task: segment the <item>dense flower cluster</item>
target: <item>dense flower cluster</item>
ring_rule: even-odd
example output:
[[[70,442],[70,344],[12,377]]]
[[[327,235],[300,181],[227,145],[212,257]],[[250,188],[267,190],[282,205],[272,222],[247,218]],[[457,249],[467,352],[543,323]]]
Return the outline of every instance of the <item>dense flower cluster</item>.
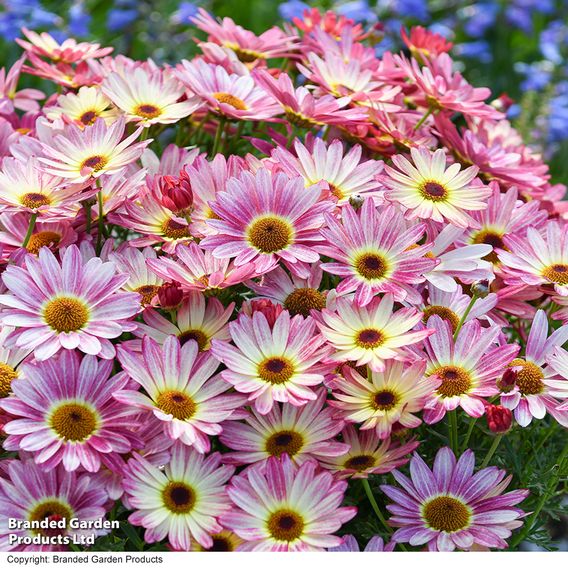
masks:
[[[442,551],[507,548],[512,531],[523,526],[525,489],[505,490],[515,478],[489,463],[500,439],[494,442],[480,469],[467,443],[477,420],[487,414],[489,436],[531,426],[545,418],[568,428],[568,275],[568,230],[562,198],[566,187],[552,183],[546,162],[524,144],[486,88],[472,86],[453,65],[450,43],[420,27],[403,32],[408,52],[376,54],[368,33],[350,19],[312,9],[284,29],[274,27],[259,35],[202,11],[192,21],[207,37],[198,41],[201,55],[173,66],[133,60],[99,45],[24,32],[23,55],[10,70],[0,112],[0,408],[4,450],[14,453],[0,462],[0,541],[3,549],[58,549],[51,527],[20,531],[36,542],[12,541],[6,518],[34,521],[105,517],[126,510],[137,537],[178,550],[302,551],[359,549],[348,525],[362,510],[344,502],[350,487],[361,482],[377,512],[377,494],[387,502],[387,543],[377,534],[366,549],[387,551],[406,546]],[[35,75],[57,86],[57,95],[17,87],[21,73]],[[397,485],[384,484],[372,491],[369,479],[392,472]],[[450,425],[447,444],[436,425],[444,420]],[[458,422],[471,425],[467,440],[458,430]]]

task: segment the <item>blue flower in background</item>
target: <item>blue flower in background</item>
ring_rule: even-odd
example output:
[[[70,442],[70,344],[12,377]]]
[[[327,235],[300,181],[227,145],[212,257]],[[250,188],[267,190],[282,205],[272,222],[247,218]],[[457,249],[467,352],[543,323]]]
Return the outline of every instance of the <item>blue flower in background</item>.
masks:
[[[470,58],[475,58],[485,63],[490,63],[493,58],[490,45],[486,40],[479,40],[470,42],[460,43],[454,47],[454,53],[463,57]]]
[[[430,18],[428,4],[427,0],[395,0],[394,5],[394,9],[399,16],[407,17],[424,22],[428,21]]]
[[[568,28],[563,22],[555,21],[550,24],[550,26],[541,33],[539,43],[540,49],[544,57],[555,64],[561,64],[564,59],[561,50],[561,46],[568,47]]]
[[[355,0],[337,6],[337,12],[341,15],[354,20],[355,22],[364,23],[374,23],[377,19],[377,15],[369,6],[368,2],[365,0]]]
[[[303,2],[296,0],[292,0],[290,1],[281,3],[278,7],[278,11],[281,18],[287,21],[291,21],[295,17],[301,17],[306,9],[310,9],[309,5]]]
[[[109,10],[107,17],[107,26],[110,31],[115,32],[120,31],[124,29],[136,20],[139,14],[136,0],[116,0],[115,7]]]
[[[480,38],[490,27],[494,25],[499,11],[499,5],[492,3],[480,3],[468,6],[458,11],[458,15],[465,21],[464,29],[467,34],[473,38]]]
[[[542,61],[529,64],[521,62],[515,63],[514,68],[518,73],[525,76],[525,80],[521,82],[521,86],[522,90],[531,90],[540,91],[549,85],[552,77],[553,65],[547,61]]]
[[[190,22],[190,19],[196,15],[198,11],[198,7],[194,3],[183,1],[178,5],[177,11],[173,14],[171,19],[173,23],[177,24],[186,23]]]
[[[69,21],[68,25],[70,34],[71,36],[86,37],[89,33],[89,27],[91,20],[90,14],[86,10],[84,5],[82,2],[78,2],[71,7],[69,13]]]

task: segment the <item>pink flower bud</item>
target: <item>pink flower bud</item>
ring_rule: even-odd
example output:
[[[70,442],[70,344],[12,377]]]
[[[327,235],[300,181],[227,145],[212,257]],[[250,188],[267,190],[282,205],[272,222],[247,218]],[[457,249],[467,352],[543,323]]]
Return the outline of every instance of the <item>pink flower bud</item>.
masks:
[[[181,302],[183,298],[183,293],[181,289],[176,284],[170,283],[164,283],[160,288],[158,292],[158,298],[160,306],[164,309],[168,310],[172,310],[178,307]]]
[[[501,378],[497,379],[497,385],[501,392],[506,393],[512,391],[516,383],[518,372],[513,368],[506,369]]]
[[[497,405],[487,405],[486,412],[487,423],[490,430],[495,433],[504,433],[509,431],[512,424],[512,412],[507,408]]]

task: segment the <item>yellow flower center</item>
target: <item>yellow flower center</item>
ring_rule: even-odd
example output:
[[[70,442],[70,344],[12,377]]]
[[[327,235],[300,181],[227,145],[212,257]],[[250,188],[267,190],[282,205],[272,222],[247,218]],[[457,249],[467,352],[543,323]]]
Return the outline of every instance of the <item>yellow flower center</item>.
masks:
[[[542,369],[532,362],[517,358],[512,361],[509,365],[510,367],[522,366],[521,370],[517,372],[516,383],[521,394],[526,395],[534,395],[542,393],[545,386],[543,382],[544,376]]]
[[[142,104],[137,106],[134,110],[133,114],[141,117],[147,119],[151,119],[156,118],[162,114],[162,112],[159,108],[154,105],[150,104]]]
[[[442,380],[442,384],[438,387],[437,392],[441,397],[451,397],[463,395],[469,391],[472,385],[471,378],[468,372],[462,368],[455,366],[449,365],[438,368],[433,374],[437,374],[438,378]]]
[[[267,523],[267,527],[271,537],[278,541],[290,542],[296,540],[303,534],[304,528],[304,521],[300,515],[294,511],[287,509],[281,509],[271,514]]]
[[[202,352],[209,348],[209,338],[203,331],[196,329],[192,330],[188,330],[184,331],[177,336],[182,346],[190,340],[195,340],[198,345],[198,351]]]
[[[472,239],[472,243],[477,244],[488,244],[494,247],[507,251],[510,251],[505,245],[503,241],[503,235],[495,230],[485,229],[476,233]],[[494,250],[482,258],[493,263],[498,263],[499,259],[496,252]]]
[[[85,168],[89,168],[96,172],[101,170],[108,164],[108,159],[104,157],[99,155],[95,155],[88,158],[83,161],[80,168],[80,171]]]
[[[155,285],[143,285],[135,289],[135,292],[139,293],[142,296],[141,301],[141,305],[146,305],[150,304],[153,299],[157,294],[161,286]]]
[[[270,216],[255,220],[248,230],[248,239],[251,245],[263,253],[267,254],[276,252],[284,249],[292,243],[292,238],[293,234],[290,225],[285,221],[277,217]]]
[[[368,280],[380,280],[384,278],[388,271],[388,264],[385,258],[381,255],[374,253],[364,253],[355,259],[354,266],[359,275]]]
[[[181,391],[170,390],[159,394],[156,400],[156,406],[166,414],[172,415],[175,418],[181,420],[188,420],[197,412],[197,405],[189,395]]]
[[[89,126],[95,123],[95,122],[98,117],[98,112],[95,110],[88,110],[83,113],[79,118],[79,120],[83,125],[88,126]]]
[[[68,505],[60,501],[54,499],[50,499],[37,504],[29,513],[28,516],[28,522],[40,522],[47,518],[51,521],[58,521],[65,519],[66,523],[66,527],[69,520],[74,517],[74,513]],[[36,534],[47,536],[55,536],[65,533],[65,529],[54,529],[48,528],[44,529],[38,528],[40,529],[32,529],[35,535]]]
[[[292,110],[292,109],[288,107],[284,107],[286,119],[292,124],[300,128],[312,128],[312,127],[320,124],[320,123]]]
[[[196,495],[194,489],[184,482],[178,482],[170,481],[162,491],[162,499],[163,503],[168,510],[175,514],[187,514],[194,508],[196,501]]]
[[[168,239],[175,240],[190,237],[189,226],[171,218],[165,221],[162,226],[162,235]]]
[[[282,384],[288,381],[294,374],[294,367],[290,361],[282,357],[272,357],[265,360],[259,364],[257,371],[260,378],[265,381],[275,385]]]
[[[77,442],[83,442],[93,434],[97,428],[98,424],[98,418],[95,412],[85,405],[79,403],[69,402],[58,406],[52,414],[50,420],[50,424],[53,429],[60,437],[66,441]]]
[[[545,268],[542,272],[542,276],[549,281],[555,283],[559,284],[564,285],[568,284],[568,264],[562,264],[558,263]]]
[[[25,194],[21,197],[21,204],[25,207],[32,209],[37,209],[43,206],[50,205],[51,201],[48,196],[43,194],[39,193],[30,192]]]
[[[392,409],[396,407],[400,399],[399,395],[393,391],[386,389],[384,389],[379,391],[372,394],[370,400],[371,407],[374,410],[387,411]]]
[[[61,240],[61,234],[51,231],[40,231],[40,232],[32,234],[26,246],[26,248],[30,253],[38,255],[40,249],[45,246],[57,246]]]
[[[89,321],[89,312],[84,302],[76,298],[66,297],[58,297],[49,301],[46,305],[43,313],[45,322],[56,332],[70,332],[79,330]]]
[[[265,449],[271,456],[280,457],[282,453],[286,453],[291,457],[295,455],[300,451],[304,444],[303,437],[297,432],[290,430],[283,430],[273,434],[267,439]]]
[[[376,460],[374,456],[365,454],[361,454],[349,458],[344,464],[343,467],[346,469],[351,469],[360,472],[364,471],[370,468],[375,466]]]
[[[196,550],[203,552],[234,552],[239,543],[236,536],[228,531],[224,531],[222,532],[211,536],[213,543],[211,547],[205,548],[198,544]]]
[[[422,515],[428,526],[432,529],[448,533],[456,532],[465,529],[470,525],[471,517],[470,509],[463,503],[454,497],[446,496],[437,496],[423,506]]]
[[[450,324],[453,332],[456,330],[460,320],[460,317],[452,310],[444,306],[427,306],[423,311],[423,320],[425,324],[432,315],[437,315]]]
[[[218,92],[213,94],[213,97],[221,103],[231,106],[237,110],[247,110],[247,106],[243,100],[229,93],[223,92]]]
[[[434,202],[446,201],[449,194],[447,189],[441,184],[435,181],[427,180],[422,183],[419,187],[419,191],[423,198]]]
[[[17,378],[18,374],[13,368],[5,363],[0,362],[0,398],[4,398],[8,396],[11,392],[11,384],[13,380]]]
[[[292,316],[295,315],[300,314],[305,317],[307,317],[312,309],[320,311],[326,306],[325,296],[315,288],[297,288],[287,296],[284,302],[284,308],[288,310]]]
[[[380,346],[384,343],[386,339],[383,333],[379,330],[372,328],[368,328],[362,330],[358,332],[355,339],[355,343],[360,347],[367,349],[373,349]]]

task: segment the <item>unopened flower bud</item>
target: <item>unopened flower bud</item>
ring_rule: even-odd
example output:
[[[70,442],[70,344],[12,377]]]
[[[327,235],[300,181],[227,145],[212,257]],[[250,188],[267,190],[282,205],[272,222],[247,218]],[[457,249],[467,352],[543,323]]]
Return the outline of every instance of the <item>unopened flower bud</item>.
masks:
[[[364,197],[358,194],[357,194],[350,196],[349,201],[350,205],[356,210],[360,209],[363,205],[364,201]]]
[[[480,281],[474,282],[471,286],[471,292],[479,298],[485,298],[490,294],[489,282],[486,280]]]
[[[166,175],[160,177],[157,181],[156,187],[158,195],[156,195],[157,199],[166,207],[177,214],[182,214],[188,211],[193,203],[193,194],[188,174],[185,170],[181,170],[178,176]]]
[[[514,100],[505,93],[503,93],[497,98],[493,100],[490,104],[500,112],[507,112],[514,103]]]
[[[266,299],[261,299],[259,300],[254,300],[250,302],[252,312],[251,316],[255,312],[262,312],[265,316],[267,320],[270,327],[272,328],[275,322],[278,317],[283,311],[283,307],[279,304],[273,304],[270,300]]]
[[[160,288],[157,295],[158,295],[159,304],[163,309],[170,310],[176,309],[180,304],[183,298],[183,293],[177,284],[171,283],[164,283]]]
[[[515,386],[518,373],[512,368],[506,369],[501,378],[497,379],[497,385],[502,393],[507,393],[513,390],[514,386]]]
[[[498,405],[488,405],[486,409],[486,415],[488,427],[492,432],[500,434],[508,432],[511,428],[512,422],[512,412],[508,408]]]

